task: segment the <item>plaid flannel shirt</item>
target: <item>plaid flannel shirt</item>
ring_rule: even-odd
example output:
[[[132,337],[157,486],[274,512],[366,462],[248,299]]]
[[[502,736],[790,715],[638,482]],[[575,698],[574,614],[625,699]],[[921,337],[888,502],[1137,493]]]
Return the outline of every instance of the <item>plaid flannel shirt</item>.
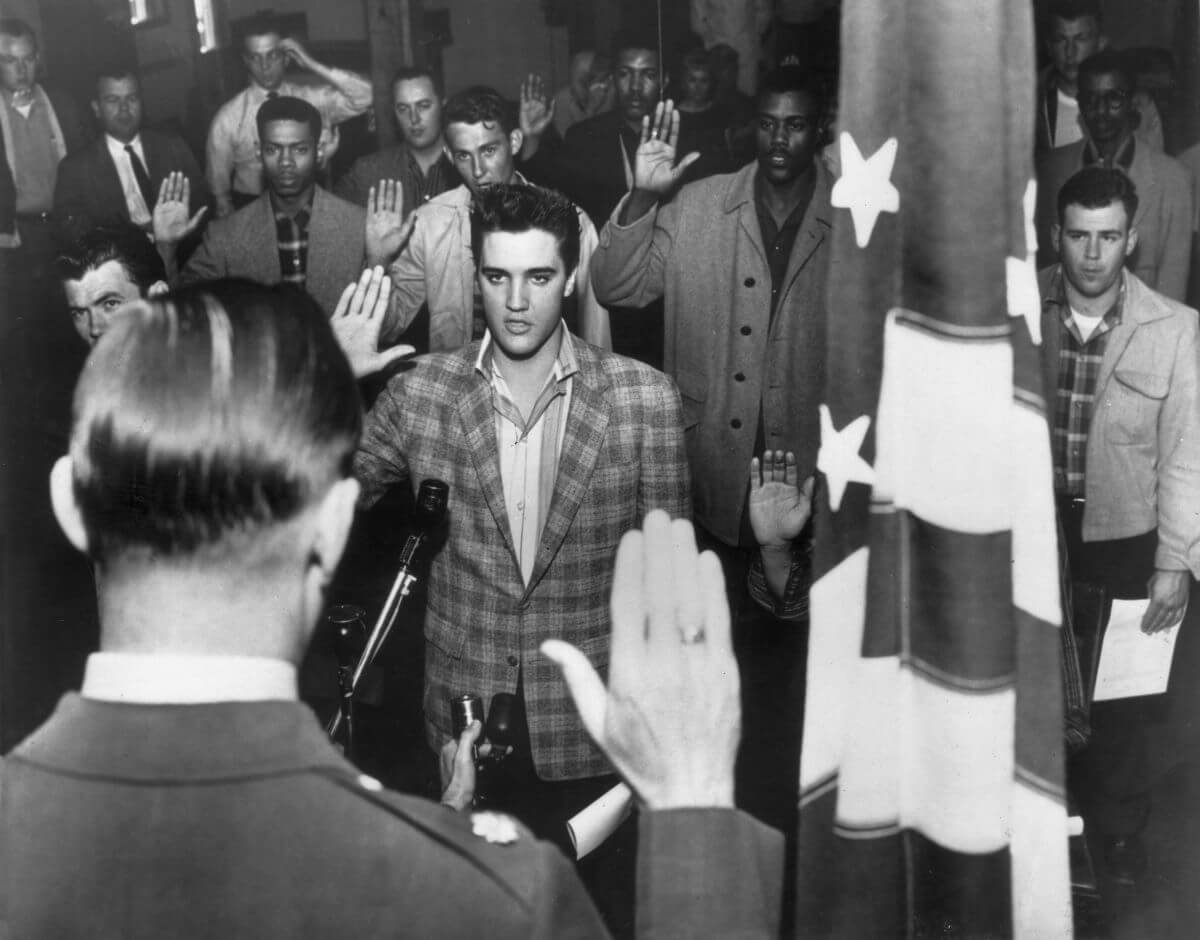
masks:
[[[311,208],[298,211],[293,217],[279,211],[275,211],[276,230],[281,276],[282,281],[295,284],[301,287],[306,286],[308,246],[308,228]]]

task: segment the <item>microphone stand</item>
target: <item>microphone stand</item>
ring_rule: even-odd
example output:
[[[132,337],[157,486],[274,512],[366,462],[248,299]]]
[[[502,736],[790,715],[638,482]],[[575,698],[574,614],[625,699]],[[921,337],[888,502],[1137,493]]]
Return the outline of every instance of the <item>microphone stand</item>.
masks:
[[[348,687],[342,685],[338,710],[326,727],[327,734],[332,738],[336,736],[343,722],[352,723],[353,696],[366,669],[370,667],[389,636],[398,615],[403,599],[409,595],[413,586],[418,580],[412,569],[415,556],[428,537],[428,533],[441,519],[445,512],[448,488],[445,483],[435,480],[424,480],[421,484],[417,499],[417,514],[418,532],[407,539],[401,555],[399,571],[377,620],[349,677]],[[339,684],[342,680],[342,671],[339,667]]]

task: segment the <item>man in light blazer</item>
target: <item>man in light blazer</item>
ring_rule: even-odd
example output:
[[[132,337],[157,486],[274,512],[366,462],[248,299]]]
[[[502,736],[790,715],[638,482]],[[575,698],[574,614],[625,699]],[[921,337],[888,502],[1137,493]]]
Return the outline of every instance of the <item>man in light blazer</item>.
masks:
[[[321,148],[319,142],[321,118],[315,107],[300,99],[283,96],[265,101],[258,113],[259,135],[266,191],[256,200],[231,215],[214,221],[179,277],[183,284],[225,277],[242,277],[268,284],[287,282],[302,286],[331,317],[345,285],[356,279],[363,266],[365,246],[365,215],[363,209],[341,200],[316,185]],[[174,245],[159,243],[171,269]]]
[[[185,142],[177,135],[142,128],[143,113],[139,78],[129,69],[118,67],[99,73],[96,83],[96,96],[91,106],[103,131],[99,139],[82,149],[68,155],[59,166],[54,199],[54,213],[60,233],[72,241],[101,225],[131,223],[150,232],[155,203],[164,180],[173,172],[182,173],[189,181],[191,214],[210,203],[210,194],[199,165]]]
[[[678,518],[691,513],[679,394],[668,377],[643,364],[599,349],[573,336],[562,323],[562,300],[574,289],[579,253],[579,218],[573,203],[556,193],[527,186],[495,185],[476,195],[472,215],[472,249],[488,327],[483,339],[453,352],[431,354],[392,379],[371,410],[354,466],[368,506],[390,486],[438,478],[450,484],[448,537],[432,564],[425,624],[425,711],[428,742],[437,750],[451,735],[450,698],[470,692],[489,702],[496,693],[513,693],[517,700],[514,752],[507,760],[518,768],[510,811],[569,850],[564,821],[617,783],[607,760],[590,741],[559,674],[538,648],[546,639],[563,639],[575,645],[602,674],[608,666],[611,621],[608,603],[616,545],[646,512],[657,507]]]

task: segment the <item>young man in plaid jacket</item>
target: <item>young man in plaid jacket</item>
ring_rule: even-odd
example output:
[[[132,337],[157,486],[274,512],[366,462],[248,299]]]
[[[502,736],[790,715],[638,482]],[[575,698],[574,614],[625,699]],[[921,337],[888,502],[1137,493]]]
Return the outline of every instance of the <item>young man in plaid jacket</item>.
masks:
[[[450,698],[468,692],[489,700],[498,692],[515,693],[527,718],[527,741],[519,737],[511,761],[528,763],[525,783],[518,788],[533,828],[566,843],[564,820],[612,784],[610,765],[589,739],[555,667],[537,651],[546,638],[566,639],[582,650],[603,674],[609,656],[611,564],[619,539],[654,507],[675,517],[689,517],[689,488],[679,395],[671,379],[644,364],[600,350],[571,335],[561,323],[562,300],[574,290],[579,232],[576,209],[564,196],[534,187],[495,185],[477,195],[472,211],[472,244],[488,329],[483,339],[452,353],[432,354],[392,379],[369,414],[355,466],[368,506],[391,484],[437,477],[450,483],[449,539],[432,564],[426,620],[425,710],[429,743],[436,749],[451,736]]]

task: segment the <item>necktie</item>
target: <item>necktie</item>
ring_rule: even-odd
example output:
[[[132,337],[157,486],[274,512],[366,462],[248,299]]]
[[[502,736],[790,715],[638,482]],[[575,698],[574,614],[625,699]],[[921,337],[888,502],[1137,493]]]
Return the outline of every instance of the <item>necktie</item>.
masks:
[[[148,210],[152,213],[156,201],[154,195],[150,178],[146,168],[131,144],[127,144],[124,148],[129,157],[136,180]]]

